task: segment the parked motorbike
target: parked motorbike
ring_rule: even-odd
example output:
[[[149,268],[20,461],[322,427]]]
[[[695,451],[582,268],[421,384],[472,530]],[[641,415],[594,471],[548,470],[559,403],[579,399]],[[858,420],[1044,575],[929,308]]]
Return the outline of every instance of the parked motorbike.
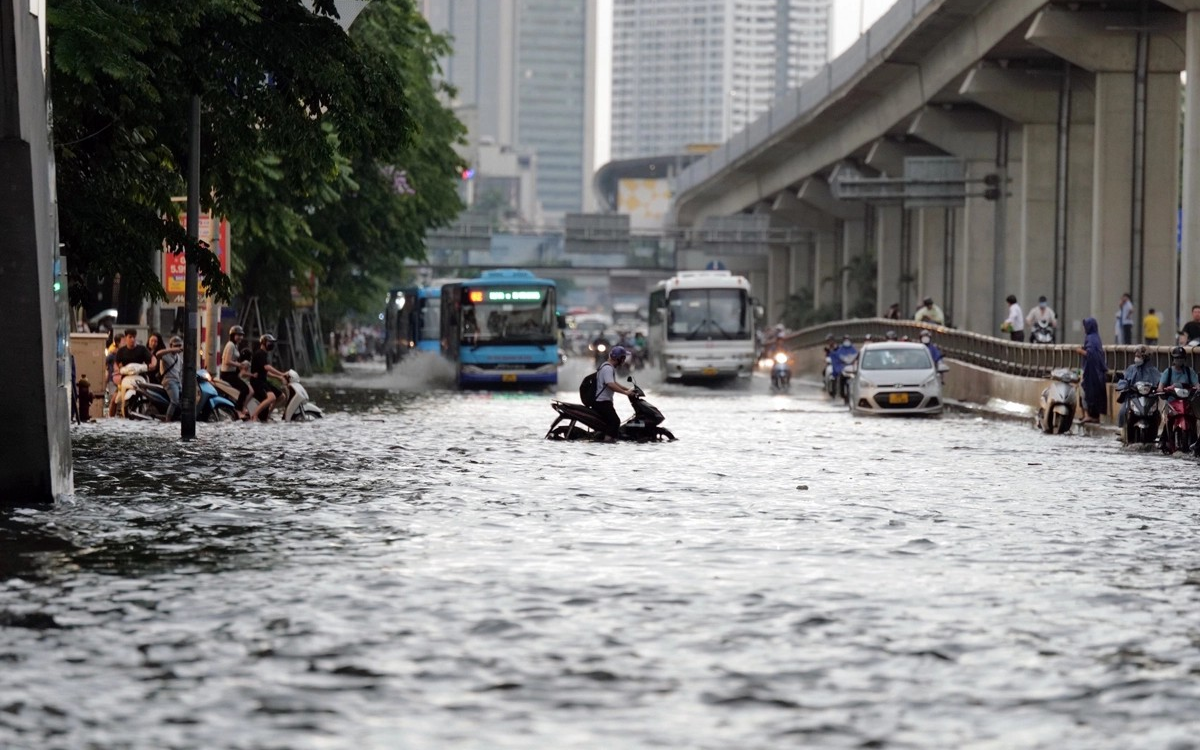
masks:
[[[1055,339],[1055,331],[1048,321],[1038,321],[1033,327],[1031,331],[1030,338],[1031,343],[1038,344],[1053,344]]]
[[[156,419],[165,421],[169,412],[170,398],[164,386],[152,383],[142,376],[134,378],[134,390],[125,396],[125,416],[130,419]]]
[[[790,381],[792,374],[789,356],[783,351],[775,353],[771,374],[771,381],[772,389],[777,392],[787,392],[790,387]]]
[[[545,437],[549,439],[570,440],[604,440],[605,424],[597,412],[585,405],[554,400],[550,405],[559,414],[552,423]],[[631,376],[626,381],[633,384],[632,392],[628,397],[635,413],[621,424],[618,438],[624,441],[647,442],[672,441],[677,440],[670,430],[660,426],[664,419],[662,412],[647,401],[644,393]]]
[[[1159,395],[1156,384],[1144,381],[1133,383],[1123,380],[1117,383],[1116,388],[1122,402],[1126,404],[1125,419],[1120,435],[1123,444],[1153,444],[1157,439],[1162,416],[1159,407]]]
[[[1193,412],[1192,403],[1198,392],[1197,388],[1183,385],[1175,385],[1165,388],[1166,398],[1164,412],[1164,423],[1160,446],[1163,453],[1168,455],[1178,451],[1195,450],[1195,439],[1196,419]]]
[[[237,391],[231,387],[229,388],[233,393],[232,399],[225,395],[214,384],[214,380],[208,370],[202,369],[197,371],[198,394],[196,403],[198,420],[208,422],[230,422],[238,420],[236,407]]]
[[[1041,392],[1035,423],[1037,428],[1048,434],[1062,434],[1068,432],[1073,424],[1079,400],[1079,384],[1082,376],[1075,370],[1060,368],[1051,372],[1051,383]]]

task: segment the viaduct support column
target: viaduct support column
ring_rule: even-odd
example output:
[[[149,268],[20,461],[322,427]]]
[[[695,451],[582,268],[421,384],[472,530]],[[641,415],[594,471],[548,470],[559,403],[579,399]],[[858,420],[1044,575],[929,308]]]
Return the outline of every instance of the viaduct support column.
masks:
[[[1091,312],[1099,322],[1105,340],[1114,341],[1115,313],[1121,293],[1128,292],[1133,295],[1135,340],[1140,339],[1140,321],[1147,308],[1174,309],[1178,285],[1176,269],[1176,209],[1179,192],[1179,72],[1184,66],[1184,18],[1173,13],[1072,12],[1052,6],[1036,15],[1026,39],[1095,74],[1094,180],[1092,198]],[[1166,327],[1173,323],[1167,315]]]
[[[60,351],[58,303],[53,290],[57,232],[50,174],[50,151],[44,74],[45,39],[39,27],[44,6],[24,0],[0,0],[0,232],[5,244],[0,253],[0,314],[7,323],[9,356],[7,378],[13,397],[0,400],[0,422],[5,428],[5,447],[0,453],[0,506],[46,503],[71,492],[67,385],[70,381],[64,330]]]

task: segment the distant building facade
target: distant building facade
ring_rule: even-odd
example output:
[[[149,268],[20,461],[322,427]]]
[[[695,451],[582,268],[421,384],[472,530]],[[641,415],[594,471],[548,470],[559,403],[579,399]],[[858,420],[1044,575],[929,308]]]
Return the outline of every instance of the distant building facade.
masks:
[[[613,0],[612,159],[623,159],[681,153],[689,145],[722,143],[767,111],[774,100],[811,77],[828,61],[833,0]]]
[[[469,128],[470,153],[476,153],[480,143],[500,145],[516,153],[536,156],[536,196],[547,219],[593,209],[592,187],[595,105],[595,51],[596,8],[594,0],[420,0],[420,5],[433,30],[451,35],[454,53],[442,63],[446,77],[459,91],[453,105]],[[480,169],[475,178],[488,176]]]

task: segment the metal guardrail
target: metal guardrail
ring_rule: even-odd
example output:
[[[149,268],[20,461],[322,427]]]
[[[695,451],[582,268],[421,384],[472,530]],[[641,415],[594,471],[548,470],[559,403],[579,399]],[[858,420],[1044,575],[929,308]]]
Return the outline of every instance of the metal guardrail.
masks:
[[[1078,351],[1083,342],[1049,345],[1023,343],[950,328],[911,321],[870,318],[832,322],[804,329],[785,338],[791,349],[823,346],[828,333],[838,337],[848,336],[859,345],[868,333],[875,340],[883,340],[889,330],[916,341],[923,330],[932,332],[933,341],[948,358],[998,372],[1031,378],[1048,378],[1053,369],[1079,367],[1082,359]],[[1104,346],[1109,380],[1115,382],[1132,363],[1136,346],[1114,346]],[[1160,371],[1170,366],[1170,345],[1149,347],[1150,356]],[[1196,366],[1200,347],[1189,348],[1192,367]]]

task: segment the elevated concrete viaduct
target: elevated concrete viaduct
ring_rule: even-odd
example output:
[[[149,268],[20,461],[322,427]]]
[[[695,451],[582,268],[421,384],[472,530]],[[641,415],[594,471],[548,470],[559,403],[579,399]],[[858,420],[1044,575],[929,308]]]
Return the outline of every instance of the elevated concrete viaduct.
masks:
[[[958,327],[995,335],[1006,311],[1005,296],[1015,293],[1026,310],[1045,294],[1059,314],[1066,337],[1074,341],[1081,317],[1095,315],[1110,342],[1120,293],[1131,292],[1136,308],[1135,339],[1145,310],[1156,307],[1169,331],[1200,294],[1200,84],[1182,88],[1180,72],[1188,69],[1200,81],[1200,0],[990,0],[900,0],[860,40],[814,78],[781,99],[761,119],[682,173],[676,189],[675,221],[686,228],[716,217],[769,211],[773,224],[812,231],[815,262],[802,259],[800,268],[771,265],[791,286],[814,289],[814,303],[824,304],[822,279],[834,278],[856,255],[872,258],[876,268],[876,314],[895,301],[909,315],[923,296],[934,296]],[[838,191],[853,178],[904,178],[907,157],[956,156],[965,171],[965,194],[957,201],[900,201]],[[854,304],[843,284],[836,290],[844,313]],[[1182,210],[1182,244],[1176,239]]]

